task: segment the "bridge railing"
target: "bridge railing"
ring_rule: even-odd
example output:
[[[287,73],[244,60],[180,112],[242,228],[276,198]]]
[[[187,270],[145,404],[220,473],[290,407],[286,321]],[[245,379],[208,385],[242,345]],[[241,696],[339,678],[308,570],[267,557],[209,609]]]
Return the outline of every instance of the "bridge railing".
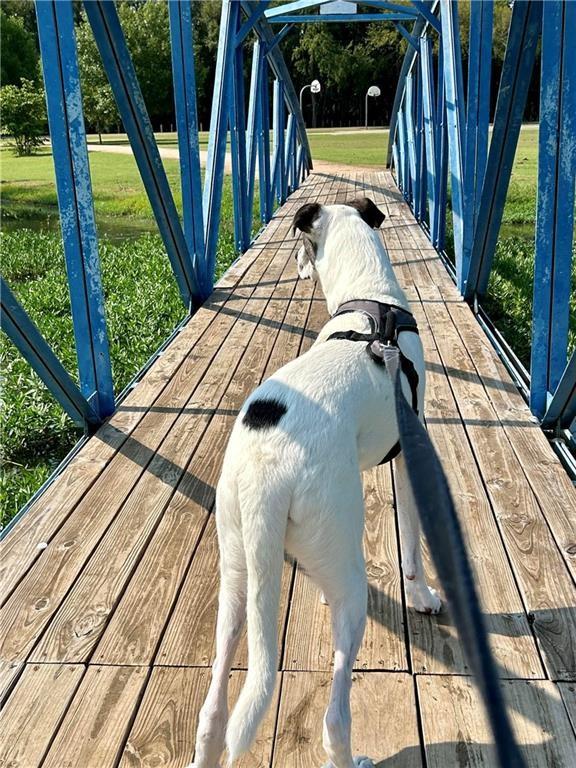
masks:
[[[545,427],[574,443],[574,422],[576,415],[576,352],[568,360],[568,340],[573,249],[576,164],[576,57],[571,54],[573,31],[576,27],[576,2],[524,0],[513,5],[493,124],[490,132],[490,89],[492,56],[493,4],[490,0],[476,0],[470,3],[469,49],[466,90],[464,84],[457,1],[436,0],[413,26],[396,96],[390,134],[388,165],[393,167],[398,186],[437,250],[445,250],[447,206],[451,209],[455,281],[460,292],[477,310],[487,290],[538,45],[541,41],[541,75],[531,359],[530,371],[520,376],[533,411]],[[519,361],[507,360],[516,369]],[[432,54],[436,43],[439,56]]]
[[[211,293],[214,280],[228,137],[232,167],[235,244],[243,252],[251,243],[253,203],[258,175],[260,218],[265,224],[272,216],[276,203],[282,203],[311,169],[311,155],[297,96],[278,45],[290,26],[275,34],[263,15],[269,3],[223,1],[205,178],[201,174],[193,40],[194,3],[169,0],[170,31],[184,220],[179,217],[114,2],[110,0],[86,0],[83,6],[105,69],[184,304],[191,314]],[[92,429],[115,410],[115,396],[108,339],[75,36],[72,0],[36,0],[36,11],[50,132],[78,364],[79,386],[73,381],[5,282],[2,286],[2,327],[75,423]],[[250,32],[254,38],[247,114],[245,108],[244,51]],[[273,141],[270,147],[270,107],[273,111]]]

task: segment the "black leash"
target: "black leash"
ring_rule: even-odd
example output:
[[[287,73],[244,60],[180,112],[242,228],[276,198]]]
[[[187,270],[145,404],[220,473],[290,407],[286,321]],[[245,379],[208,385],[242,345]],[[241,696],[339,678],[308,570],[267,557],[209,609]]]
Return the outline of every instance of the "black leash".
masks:
[[[399,348],[394,345],[383,346],[383,360],[394,384],[396,412],[401,448],[404,454],[408,475],[422,525],[434,563],[447,597],[461,638],[481,692],[493,733],[499,762],[502,768],[524,768],[525,762],[515,740],[506,710],[487,635],[460,526],[444,472],[428,435],[415,412],[408,404],[402,391],[399,373],[401,361]]]

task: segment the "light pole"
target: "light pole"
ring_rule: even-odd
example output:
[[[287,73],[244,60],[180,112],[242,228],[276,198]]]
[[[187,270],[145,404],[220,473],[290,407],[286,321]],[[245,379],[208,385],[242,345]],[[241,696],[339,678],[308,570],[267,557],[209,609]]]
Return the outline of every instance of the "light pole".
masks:
[[[302,88],[300,91],[299,98],[300,106],[300,110],[302,114],[303,104],[302,102],[303,98],[303,94],[306,89],[309,88],[313,94],[319,93],[321,90],[321,83],[316,79],[311,82],[311,83],[304,86]]]
[[[381,92],[378,86],[371,86],[367,91],[365,98],[365,129],[369,128],[368,127],[368,97],[372,97],[376,98],[380,96]]]

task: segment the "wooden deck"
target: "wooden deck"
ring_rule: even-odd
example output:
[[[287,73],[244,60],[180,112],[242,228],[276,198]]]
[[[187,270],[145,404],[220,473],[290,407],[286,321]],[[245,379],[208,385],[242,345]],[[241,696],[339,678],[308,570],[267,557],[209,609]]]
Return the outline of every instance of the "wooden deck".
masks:
[[[494,650],[515,728],[530,767],[576,766],[576,531],[576,492],[467,305],[461,301],[443,265],[415,222],[387,173],[364,172],[340,176],[313,175],[278,212],[254,245],[222,280],[212,297],[175,339],[125,401],[1,544],[0,573],[3,595],[0,681],[5,703],[0,728],[0,767],[54,768],[183,767],[192,759],[197,712],[207,689],[214,648],[218,556],[212,505],[225,441],[242,401],[260,380],[309,346],[326,318],[324,303],[309,281],[296,280],[291,217],[304,200],[343,201],[362,191],[388,212],[382,234],[416,314],[426,350],[428,371],[427,424],[449,477],[466,534]],[[353,685],[354,750],[374,757],[380,768],[495,766],[491,741],[458,637],[447,614],[425,618],[406,609],[399,563],[392,466],[366,472],[366,554],[370,583],[368,624]],[[276,697],[254,750],[242,767],[316,768],[322,764],[321,719],[328,693],[332,655],[328,614],[304,573],[286,563],[280,619],[282,641]],[[243,679],[248,653],[242,644],[230,687],[235,698]]]

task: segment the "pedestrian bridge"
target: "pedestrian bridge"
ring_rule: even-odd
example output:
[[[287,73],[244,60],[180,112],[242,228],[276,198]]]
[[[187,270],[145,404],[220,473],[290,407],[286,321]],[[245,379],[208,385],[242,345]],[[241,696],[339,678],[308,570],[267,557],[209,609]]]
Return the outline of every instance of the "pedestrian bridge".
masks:
[[[515,2],[492,135],[488,149],[491,2],[471,3],[469,84],[464,94],[456,2],[364,3],[409,39],[391,127],[389,169],[313,172],[302,116],[278,45],[294,24],[318,21],[305,1],[279,6],[224,0],[206,175],[203,196],[198,152],[190,2],[169,3],[184,206],[184,225],[177,215],[113,3],[96,0],[84,4],[189,315],[124,398],[116,400],[111,376],[74,38],[72,4],[67,1],[36,4],[79,361],[78,388],[3,283],[4,328],[70,415],[85,425],[92,435],[8,530],[0,545],[1,620],[0,656],[1,725],[0,766],[56,768],[183,768],[192,760],[197,715],[208,686],[217,608],[218,554],[213,512],[214,494],[227,437],[243,400],[262,379],[309,347],[328,315],[318,286],[297,279],[291,217],[305,201],[332,203],[368,195],[387,215],[380,233],[419,324],[427,365],[426,423],[456,502],[510,719],[528,766],[544,768],[576,765],[576,492],[568,471],[574,434],[576,359],[568,350],[569,293],[576,157],[571,99],[576,91],[576,57],[564,57],[576,3]],[[365,473],[366,526],[365,547],[370,586],[367,630],[357,660],[352,695],[354,752],[370,755],[380,768],[438,768],[497,765],[492,736],[450,608],[436,617],[418,615],[406,606],[400,560],[393,463]],[[328,697],[332,652],[328,610],[298,564],[286,561],[283,578],[277,687],[273,706],[243,767],[314,768],[324,763],[320,723]],[[542,99],[532,367],[522,373],[481,309],[538,40],[542,41]],[[236,240],[241,256],[215,286],[213,280],[228,127],[231,131]],[[242,43],[255,31],[248,115],[244,114]],[[231,675],[231,698],[237,697],[247,667],[246,641],[241,642]],[[257,194],[264,229],[251,241],[251,204]],[[445,256],[446,215],[453,219],[454,269]],[[273,73],[273,153],[270,149],[269,73]],[[440,590],[428,552],[426,568]]]
[[[1,543],[0,574],[6,602],[2,611],[2,688],[10,696],[5,707],[1,765],[98,768],[186,765],[192,759],[197,715],[207,689],[213,653],[218,584],[218,554],[213,514],[214,492],[229,431],[245,396],[265,377],[307,348],[328,316],[319,288],[297,278],[294,257],[298,244],[290,229],[293,212],[306,201],[340,202],[368,194],[388,216],[380,232],[419,323],[427,364],[426,424],[447,473],[471,555],[491,643],[516,733],[532,767],[572,766],[576,758],[576,615],[574,514],[576,490],[518,390],[387,172],[351,172],[336,176],[313,173],[282,207],[128,396]],[[368,627],[357,661],[353,692],[354,752],[371,755],[381,767],[495,765],[490,733],[449,611],[433,618],[408,610],[403,593],[393,486],[394,466],[386,465],[365,473],[366,523],[365,547],[370,586]],[[321,722],[328,695],[332,655],[329,615],[314,586],[294,563],[286,562],[283,582],[277,695],[253,751],[241,766],[314,767],[322,765]],[[232,697],[238,694],[248,659],[245,643],[241,644],[232,673]]]

